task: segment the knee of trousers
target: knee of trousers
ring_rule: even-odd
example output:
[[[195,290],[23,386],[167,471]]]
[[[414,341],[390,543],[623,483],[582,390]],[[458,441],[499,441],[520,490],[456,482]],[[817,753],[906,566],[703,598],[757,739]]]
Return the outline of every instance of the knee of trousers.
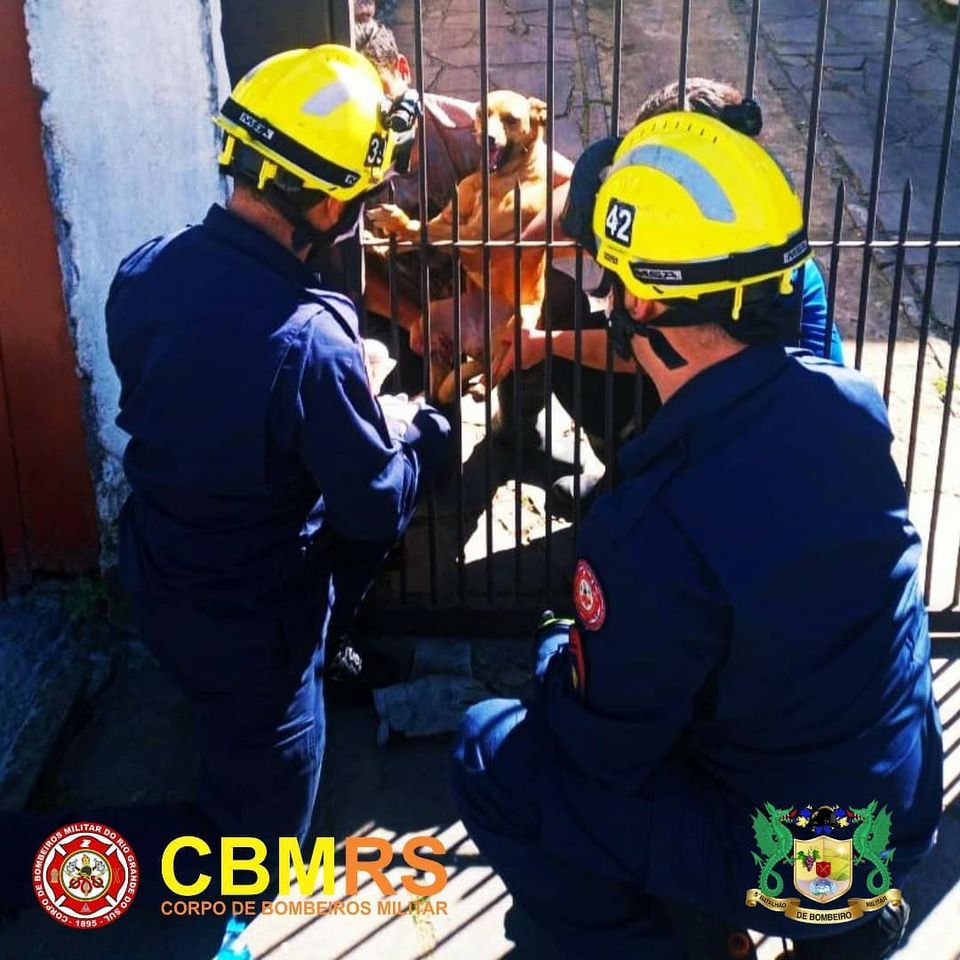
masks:
[[[474,705],[465,713],[457,733],[451,755],[450,782],[452,792],[459,809],[465,817],[482,816],[484,810],[501,793],[489,769],[505,737],[526,716],[526,710],[518,700],[490,699]]]

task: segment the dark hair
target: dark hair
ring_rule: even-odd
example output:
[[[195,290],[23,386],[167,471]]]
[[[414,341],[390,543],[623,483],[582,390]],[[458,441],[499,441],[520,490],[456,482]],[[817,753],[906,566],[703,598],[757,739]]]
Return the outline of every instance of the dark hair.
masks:
[[[375,67],[392,69],[397,66],[400,54],[396,40],[392,30],[387,26],[374,19],[370,19],[356,24],[354,31],[354,49],[368,59]]]
[[[685,92],[685,103],[679,103],[678,96],[679,84],[675,81],[666,85],[647,97],[640,107],[636,117],[635,124],[663,113],[686,109],[719,118],[724,107],[739,105],[743,100],[743,94],[735,87],[723,81],[698,77],[686,79]]]

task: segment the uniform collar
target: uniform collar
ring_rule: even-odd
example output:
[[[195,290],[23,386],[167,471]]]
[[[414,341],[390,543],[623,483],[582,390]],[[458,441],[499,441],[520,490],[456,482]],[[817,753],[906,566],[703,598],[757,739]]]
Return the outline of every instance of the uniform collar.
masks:
[[[732,357],[708,368],[680,388],[656,414],[644,434],[623,447],[618,458],[622,472],[626,475],[640,472],[663,452],[721,410],[732,405],[774,377],[786,365],[787,355],[779,342],[749,347]]]
[[[317,287],[317,277],[304,263],[289,250],[258,228],[215,203],[209,210],[203,222],[203,227],[224,243],[236,248],[268,266],[299,286],[311,288]]]

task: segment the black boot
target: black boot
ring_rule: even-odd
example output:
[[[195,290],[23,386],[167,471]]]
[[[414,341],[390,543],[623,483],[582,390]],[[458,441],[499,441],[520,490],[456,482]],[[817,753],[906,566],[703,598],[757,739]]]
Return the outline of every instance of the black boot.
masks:
[[[325,696],[329,702],[349,706],[363,705],[371,702],[373,690],[392,685],[400,681],[402,672],[399,665],[388,657],[376,651],[363,648],[356,637],[351,632],[344,632],[328,638],[325,655],[324,682]]]
[[[811,940],[795,941],[792,949],[777,960],[885,960],[893,955],[902,941],[910,912],[908,904],[904,901],[900,907],[885,906],[876,917],[848,931],[825,937]]]

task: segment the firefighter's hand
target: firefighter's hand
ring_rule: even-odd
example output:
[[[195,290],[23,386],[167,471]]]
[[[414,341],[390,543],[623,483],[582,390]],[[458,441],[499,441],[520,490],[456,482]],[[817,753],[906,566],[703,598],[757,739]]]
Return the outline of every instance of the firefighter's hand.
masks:
[[[411,220],[403,210],[394,204],[386,203],[366,210],[368,222],[374,230],[384,236],[395,236],[400,240],[417,239],[421,224],[416,220]]]
[[[397,361],[390,357],[389,352],[385,344],[375,339],[366,338],[362,340],[364,361],[372,392],[375,396],[380,393],[385,381],[396,366]]]
[[[405,393],[395,395],[382,395],[378,397],[383,412],[389,419],[406,425],[412,422],[426,405],[421,397],[410,399]]]
[[[519,366],[523,369],[528,369],[544,361],[546,351],[546,334],[543,330],[520,327],[519,335],[520,343],[520,364],[515,353],[515,332],[513,324],[508,324],[500,333],[499,339],[505,351],[496,367],[492,372],[494,386],[501,379]]]

